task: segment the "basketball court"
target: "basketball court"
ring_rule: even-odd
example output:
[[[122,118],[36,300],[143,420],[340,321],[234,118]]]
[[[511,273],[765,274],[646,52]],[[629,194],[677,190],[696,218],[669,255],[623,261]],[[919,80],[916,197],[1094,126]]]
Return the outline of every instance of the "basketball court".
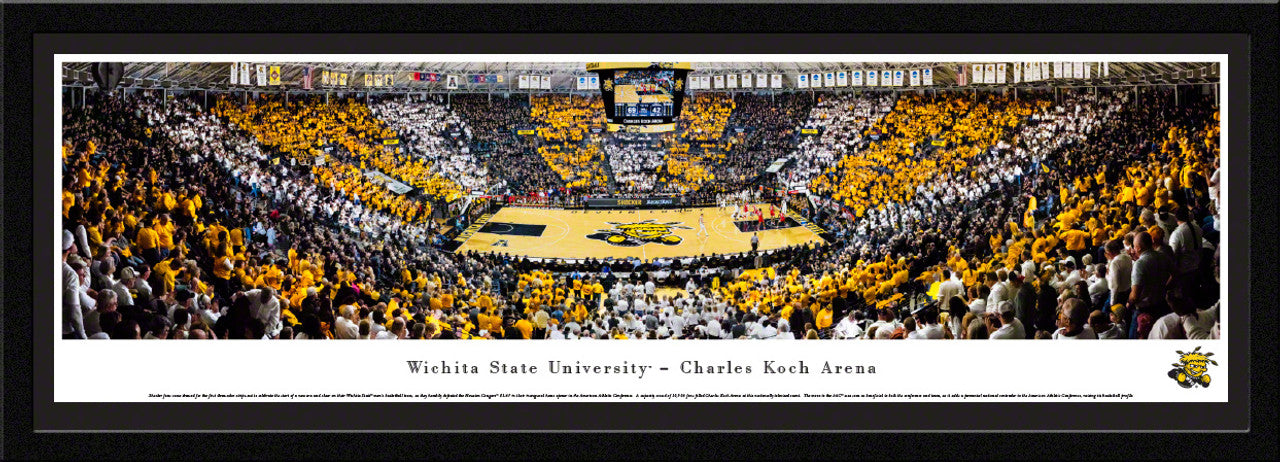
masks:
[[[514,207],[506,207],[491,215],[484,215],[457,238],[461,243],[457,251],[497,252],[539,258],[581,259],[588,258],[620,258],[633,257],[645,259],[751,252],[751,230],[756,225],[754,219],[740,218],[736,224],[732,217],[733,208],[711,208],[632,210],[566,210]],[[820,243],[822,229],[797,214],[789,213],[782,228],[758,231],[760,251],[808,243]],[[699,235],[699,214],[705,219],[706,234]]]

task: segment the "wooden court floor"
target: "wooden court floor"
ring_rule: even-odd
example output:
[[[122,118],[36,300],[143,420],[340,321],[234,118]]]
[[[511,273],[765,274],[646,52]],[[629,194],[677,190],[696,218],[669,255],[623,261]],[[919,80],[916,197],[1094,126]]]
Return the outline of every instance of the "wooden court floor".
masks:
[[[715,207],[675,210],[565,210],[513,207],[505,207],[492,216],[483,216],[457,239],[464,241],[456,250],[505,253],[540,258],[563,258],[567,259],[636,257],[642,259],[740,253],[751,251],[750,239],[752,233],[740,231],[731,220],[732,209]],[[788,214],[802,226],[758,232],[761,251],[800,244],[821,242],[822,238],[814,230],[821,231],[798,215]],[[511,230],[517,228],[529,229],[543,226],[537,236],[509,234]],[[704,215],[706,234],[699,235],[699,214]]]

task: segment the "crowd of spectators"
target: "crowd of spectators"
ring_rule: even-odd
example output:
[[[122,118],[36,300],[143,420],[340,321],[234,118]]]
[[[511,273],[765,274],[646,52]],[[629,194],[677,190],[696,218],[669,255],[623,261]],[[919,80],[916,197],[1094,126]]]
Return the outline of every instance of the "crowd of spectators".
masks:
[[[63,333],[66,338],[122,338],[423,339],[427,338],[676,339],[1019,339],[1218,338],[1219,122],[1215,105],[1201,94],[1143,90],[1008,94],[993,93],[903,94],[900,98],[831,96],[810,109],[802,94],[771,108],[744,100],[734,109],[767,130],[819,128],[821,135],[796,147],[793,136],[747,136],[725,149],[729,160],[744,144],[779,150],[827,167],[813,179],[811,220],[830,233],[830,242],[738,255],[639,260],[536,261],[504,254],[441,252],[434,224],[368,187],[357,164],[372,163],[409,181],[422,176],[393,165],[420,153],[376,151],[371,140],[415,131],[413,112],[384,101],[374,106],[388,124],[354,102],[217,101],[212,112],[183,99],[164,103],[148,97],[103,97],[63,113]],[[592,103],[548,99],[530,108],[540,147],[563,146],[545,165],[570,171],[557,193],[576,198],[575,184],[601,160],[587,131],[577,140],[575,128],[593,120]],[[604,144],[618,179],[646,170],[656,156],[621,153]],[[718,181],[695,194],[729,196],[743,192]],[[453,127],[477,127],[455,99]],[[661,147],[654,138],[629,136],[616,144]],[[441,155],[418,168],[457,160]],[[427,119],[450,120],[446,109]],[[881,139],[856,139],[872,131]]]

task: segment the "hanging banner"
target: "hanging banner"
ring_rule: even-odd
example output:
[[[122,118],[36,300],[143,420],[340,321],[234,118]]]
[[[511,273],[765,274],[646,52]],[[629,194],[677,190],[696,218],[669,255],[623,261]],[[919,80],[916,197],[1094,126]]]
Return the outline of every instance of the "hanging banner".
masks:
[[[267,86],[267,65],[257,65],[256,68],[257,86]]]
[[[984,67],[980,64],[973,64],[972,67],[970,77],[971,83],[976,84],[980,84],[985,82],[985,76]]]
[[[529,89],[529,80],[530,80],[528,75],[520,75],[518,79],[518,89]]]
[[[1105,62],[1101,62],[1101,71],[1102,77],[1107,78],[1109,78],[1109,63]]]
[[[855,70],[851,72],[852,79],[852,83],[851,81],[852,86],[862,86],[863,82],[863,71],[859,70]]]
[[[758,88],[767,88],[769,85],[769,79],[767,74],[757,74],[755,78],[755,86]]]
[[[249,63],[242,62],[240,65],[240,73],[239,73],[241,85],[250,85],[250,68]]]
[[[549,76],[542,76],[541,79],[541,89],[543,89],[547,90],[551,89],[551,77]]]
[[[754,86],[752,82],[752,78],[751,74],[742,74],[740,77],[740,84],[741,88],[753,88]]]
[[[1063,62],[1053,62],[1053,78],[1058,79],[1065,77],[1064,70]]]
[[[576,78],[577,83],[576,90],[587,90],[588,82],[586,76],[580,76]]]
[[[887,70],[882,70],[880,78],[880,86],[885,87],[890,86],[892,82],[892,76],[891,71]]]
[[[598,75],[593,75],[588,78],[589,86],[589,90],[595,90],[599,89],[599,79]]]
[[[848,86],[848,78],[847,71],[840,71],[836,73],[836,86],[843,87]]]
[[[1013,68],[1013,83],[1021,83],[1021,62],[1015,62]]]
[[[382,74],[378,74],[373,76],[373,84],[375,87],[379,87],[383,86],[384,82],[384,75]]]
[[[866,77],[866,86],[877,86],[878,84],[879,71],[872,70],[867,72]]]
[[[725,84],[724,81],[725,80],[723,75],[717,75],[713,77],[714,87],[716,89],[723,89]]]
[[[364,86],[367,87],[372,87],[374,83],[372,74],[364,74]]]
[[[797,76],[797,80],[796,87],[799,88],[809,88],[808,75],[806,74],[800,74]]]
[[[922,70],[922,81],[925,86],[933,86],[933,74],[931,68],[927,68]]]
[[[326,70],[322,70],[321,77],[321,82],[323,86],[327,86],[330,85],[330,71]]]
[[[782,89],[782,74],[772,74],[770,81],[770,87],[776,89]]]
[[[996,71],[996,84],[1007,84],[1006,67],[1006,63],[1000,63],[996,65],[995,73]]]
[[[347,86],[348,84],[349,78],[349,74],[347,73],[340,73],[339,76],[339,85],[342,86]]]
[[[726,81],[726,88],[737,88],[737,74],[728,74]]]
[[[893,86],[903,86],[903,81],[904,71],[900,70],[895,70],[893,76]]]
[[[834,87],[836,83],[835,78],[835,74],[831,72],[826,72],[823,77],[824,87]]]
[[[815,88],[823,86],[821,78],[821,74],[817,73],[811,73],[810,77],[810,84],[811,88]]]
[[[303,88],[307,90],[312,90],[312,67],[307,67],[303,69]]]
[[[1084,64],[1086,63],[1080,62],[1074,62],[1073,65],[1073,78],[1078,79],[1084,79]]]
[[[1091,71],[1094,63],[1089,62],[1084,64],[1084,68],[1083,77],[1085,79],[1091,79]]]
[[[458,75],[448,75],[446,78],[446,89],[458,89]]]
[[[281,75],[280,66],[274,65],[270,66],[269,81],[269,85],[281,85]]]
[[[386,86],[393,86],[394,84],[394,74],[387,74],[384,79],[384,82]]]
[[[920,86],[920,70],[910,70],[909,85],[912,86]]]
[[[239,83],[238,77],[239,63],[232,63],[230,67],[230,84],[234,85]]]

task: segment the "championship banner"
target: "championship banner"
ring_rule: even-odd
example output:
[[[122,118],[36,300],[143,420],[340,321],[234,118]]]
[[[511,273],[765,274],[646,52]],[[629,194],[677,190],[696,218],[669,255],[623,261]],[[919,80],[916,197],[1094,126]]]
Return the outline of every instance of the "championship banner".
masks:
[[[879,72],[874,70],[870,70],[872,71],[867,71],[866,76],[866,86],[878,86],[878,82]]]
[[[985,82],[984,67],[980,64],[974,64],[971,69],[970,80],[971,84],[980,84]]]
[[[881,71],[880,86],[884,87],[886,86],[890,86],[892,77],[891,71],[887,70]]]
[[[859,70],[855,70],[851,72],[852,76],[852,86],[863,86],[863,71]]]
[[[838,71],[836,79],[836,85],[840,87],[844,87],[848,86],[848,76],[846,71]]]
[[[985,78],[984,82],[987,84],[996,84],[996,64],[985,64]]]
[[[1084,67],[1083,76],[1084,79],[1091,79],[1091,72],[1093,65],[1092,61],[1088,63],[1084,63]]]
[[[348,73],[341,73],[340,72],[338,81],[340,86],[344,86],[348,85]]]
[[[1038,63],[1027,63],[1028,67],[1024,68],[1024,70],[1029,69],[1031,81],[1041,81],[1041,68]]]
[[[1109,78],[1109,63],[1107,62],[1102,62],[1101,65],[1101,70],[1100,72],[1103,78]]]
[[[458,75],[448,75],[446,78],[446,89],[458,89]]]
[[[1053,62],[1053,78],[1058,79],[1065,77],[1063,62]]]
[[[996,84],[1007,84],[1006,63],[1000,63],[996,65]]]
[[[933,86],[933,74],[931,68],[927,68],[922,70],[922,81],[925,86]]]
[[[234,85],[238,83],[238,75],[239,63],[232,63],[230,67],[230,84]]]
[[[797,88],[809,88],[808,75],[806,74],[799,74],[797,77],[797,82],[796,84]]]
[[[281,73],[280,66],[274,65],[270,66],[269,81],[269,85],[281,85]]]
[[[250,85],[250,68],[249,63],[242,62],[240,65],[240,85]]]
[[[365,87],[369,87],[373,86],[373,76],[370,74],[364,74],[364,85]]]
[[[724,75],[717,75],[713,77],[714,87],[716,89],[720,89],[724,88]]]
[[[817,73],[812,73],[810,80],[810,86],[813,88],[822,87],[821,74]]]
[[[823,82],[825,87],[835,87],[835,80],[834,73],[830,72],[826,72],[824,76]]]
[[[579,90],[587,90],[587,80],[585,76],[580,76],[576,78],[577,82],[576,89]]]
[[[1084,64],[1086,63],[1080,62],[1075,62],[1073,67],[1073,77],[1076,79],[1084,79]]]
[[[256,68],[257,86],[267,86],[267,65],[257,65]]]
[[[900,70],[895,70],[893,76],[893,86],[903,86],[903,78],[904,72]]]
[[[769,77],[765,74],[757,74],[755,77],[755,84],[756,88],[767,88],[769,85]]]
[[[1021,76],[1022,62],[1015,62],[1013,69],[1013,83],[1018,84],[1016,83],[1021,83]]]
[[[373,76],[373,84],[375,87],[379,87],[383,86],[384,82],[384,75],[382,74],[378,74]]]
[[[727,77],[726,88],[737,88],[737,74],[729,74]]]
[[[551,89],[551,77],[549,76],[541,76],[541,89],[543,89],[547,90]]]
[[[527,89],[529,85],[529,75],[520,75],[518,78],[518,89]]]
[[[593,75],[588,78],[590,89],[595,90],[599,89],[599,78],[597,75]]]
[[[753,88],[751,74],[742,74],[740,78],[740,84],[742,88]]]
[[[1052,70],[1051,63],[1047,62],[1040,62],[1040,76],[1041,80],[1048,80],[1052,78]]]
[[[322,75],[322,86],[326,86],[330,85],[330,71],[326,70],[322,70],[321,77]]]
[[[909,85],[912,86],[920,86],[920,70],[910,70]]]
[[[770,87],[776,89],[781,89],[783,84],[782,81],[782,74],[772,74],[770,80]]]

